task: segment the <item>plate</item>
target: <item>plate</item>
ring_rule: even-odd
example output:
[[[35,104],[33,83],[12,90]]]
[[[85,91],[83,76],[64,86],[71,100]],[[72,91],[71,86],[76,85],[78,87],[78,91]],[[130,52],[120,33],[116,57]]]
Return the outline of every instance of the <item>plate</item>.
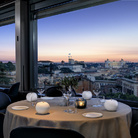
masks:
[[[87,112],[89,113],[85,113],[81,114],[85,117],[94,118],[102,117],[104,115],[102,113],[94,112]]]
[[[25,110],[29,108],[28,106],[13,106],[12,109],[15,110]]]
[[[41,99],[47,100],[51,100],[55,98],[51,97],[41,97]]]

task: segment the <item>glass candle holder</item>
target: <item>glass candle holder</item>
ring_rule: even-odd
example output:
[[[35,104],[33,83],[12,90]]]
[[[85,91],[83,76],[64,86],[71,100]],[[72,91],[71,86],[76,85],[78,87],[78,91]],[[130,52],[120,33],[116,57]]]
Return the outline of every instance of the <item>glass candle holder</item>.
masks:
[[[75,107],[81,109],[82,109],[86,108],[87,102],[86,100],[82,98],[78,98],[77,100],[76,98]]]

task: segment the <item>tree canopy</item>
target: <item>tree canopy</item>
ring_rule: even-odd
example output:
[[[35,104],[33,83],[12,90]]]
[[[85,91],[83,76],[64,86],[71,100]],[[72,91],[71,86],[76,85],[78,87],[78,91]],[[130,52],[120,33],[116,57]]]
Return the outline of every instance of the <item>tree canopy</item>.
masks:
[[[8,71],[15,71],[15,65],[11,62],[10,61],[7,63],[0,62],[0,70],[1,72]]]

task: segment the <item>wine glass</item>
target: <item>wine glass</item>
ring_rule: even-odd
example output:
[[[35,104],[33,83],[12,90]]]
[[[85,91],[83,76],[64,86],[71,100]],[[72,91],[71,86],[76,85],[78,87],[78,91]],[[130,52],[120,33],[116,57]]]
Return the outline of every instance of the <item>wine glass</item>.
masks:
[[[69,90],[65,92],[65,90],[63,94],[63,95],[66,100],[66,105],[69,106],[69,100],[72,95],[71,89],[69,89]],[[65,109],[67,110],[65,110],[63,111],[68,112],[68,109]]]
[[[101,107],[102,106],[101,103],[99,96],[99,94],[102,92],[98,90],[93,90],[93,91],[96,96],[96,104],[92,106],[95,107]]]
[[[98,90],[93,90],[93,91],[96,96],[96,98],[98,98],[100,93],[102,92]]]
[[[102,96],[102,98],[100,98],[101,105],[103,106],[105,102],[105,96]]]
[[[46,90],[43,88],[37,88],[38,94],[39,92],[40,97],[43,96],[43,92]]]
[[[37,89],[38,94],[40,97],[44,95],[45,94],[43,94],[45,90],[44,83],[40,83]]]
[[[37,100],[36,98],[31,97],[31,104],[34,108],[35,107]]]
[[[67,102],[67,107],[69,103],[69,98],[70,98],[72,94],[68,91],[67,93],[63,93],[63,95]]]
[[[94,107],[98,107],[102,106],[99,98],[99,93],[100,95],[101,91],[100,83],[95,83],[94,86],[94,90],[93,91],[96,96],[96,104],[92,106]]]

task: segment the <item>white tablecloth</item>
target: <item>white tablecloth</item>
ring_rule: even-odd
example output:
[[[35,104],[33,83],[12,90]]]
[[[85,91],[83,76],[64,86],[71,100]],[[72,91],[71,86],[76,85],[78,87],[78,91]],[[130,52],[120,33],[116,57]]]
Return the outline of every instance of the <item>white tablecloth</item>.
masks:
[[[38,115],[36,112],[35,107],[31,106],[31,103],[25,100],[26,101],[20,101],[12,104],[8,106],[4,122],[4,138],[9,138],[10,132],[13,129],[20,126],[45,126],[54,127],[67,128],[72,129],[79,132],[87,138],[131,138],[129,130],[131,122],[131,108],[128,106],[122,103],[120,103],[116,112],[112,112],[106,111],[104,107],[98,107],[98,108],[90,106],[93,105],[96,99],[97,98],[94,98],[88,101],[88,107],[84,109],[77,109],[77,113],[76,114],[72,114],[64,112],[64,110],[68,107],[64,106],[61,106],[61,101],[62,103],[63,99],[58,97],[51,100],[45,100],[51,105],[50,110],[48,115]],[[103,116],[99,118],[87,118],[83,116],[82,115],[82,114],[88,112],[99,112],[103,114]],[[11,109],[11,107],[16,106],[18,105],[24,105],[29,107],[29,109],[19,111]],[[42,99],[38,99],[39,102]]]

